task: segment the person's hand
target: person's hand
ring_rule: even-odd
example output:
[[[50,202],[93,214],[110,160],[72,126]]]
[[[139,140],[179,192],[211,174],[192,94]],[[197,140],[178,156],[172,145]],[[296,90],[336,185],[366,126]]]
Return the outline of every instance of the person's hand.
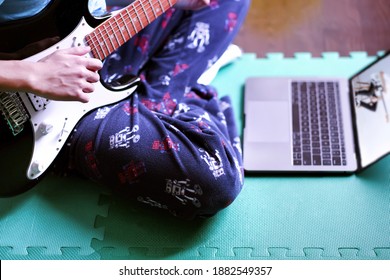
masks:
[[[175,3],[175,7],[182,9],[196,10],[207,6],[210,4],[210,0],[178,0],[176,4]]]
[[[44,58],[37,62],[31,64],[31,71],[29,78],[29,84],[32,91],[43,97],[55,100],[88,102],[90,95],[94,90],[94,83],[98,82],[100,78],[98,72],[102,67],[102,62],[94,58],[87,58],[85,55],[90,52],[90,47],[75,47],[70,49],[59,50]]]

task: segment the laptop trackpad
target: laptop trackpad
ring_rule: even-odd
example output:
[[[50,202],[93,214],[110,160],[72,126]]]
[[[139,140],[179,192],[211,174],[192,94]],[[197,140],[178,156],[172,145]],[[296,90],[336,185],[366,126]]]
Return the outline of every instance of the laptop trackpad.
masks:
[[[290,130],[289,115],[290,110],[288,102],[278,101],[252,101],[247,104],[247,115],[246,124],[248,141],[253,142],[262,142],[275,143],[290,142]]]

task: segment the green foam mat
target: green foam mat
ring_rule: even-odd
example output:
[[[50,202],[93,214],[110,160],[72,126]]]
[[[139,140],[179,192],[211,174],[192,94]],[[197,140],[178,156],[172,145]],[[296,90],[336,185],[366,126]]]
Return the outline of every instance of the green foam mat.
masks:
[[[269,176],[247,177],[243,191],[232,205],[209,220],[181,221],[164,213],[134,205],[113,196],[105,189],[79,178],[56,178],[48,175],[35,189],[15,198],[0,199],[0,259],[242,259],[390,259],[390,157],[386,157],[365,171],[356,175],[336,177],[303,177]],[[313,58],[305,52],[288,59],[279,53],[270,54],[264,58],[258,58],[253,54],[246,54],[240,59],[221,70],[213,83],[222,95],[231,95],[236,111],[236,115],[241,130],[242,98],[244,80],[250,76],[318,75],[349,77],[375,59],[357,51],[348,57],[341,57],[336,53],[327,53],[320,57]]]
[[[96,215],[107,215],[108,205],[99,205],[102,189],[87,181],[77,178],[59,178],[52,176],[46,176],[34,189],[16,197],[0,199],[0,259],[54,259],[64,257],[68,251],[72,251],[70,258],[90,258],[99,259],[100,257],[91,246],[91,239],[104,239],[104,229],[95,226]]]

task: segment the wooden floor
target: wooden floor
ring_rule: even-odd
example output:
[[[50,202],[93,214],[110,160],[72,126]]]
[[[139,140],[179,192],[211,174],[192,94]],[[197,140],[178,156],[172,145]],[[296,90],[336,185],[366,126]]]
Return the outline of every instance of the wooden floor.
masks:
[[[283,52],[287,56],[292,56],[297,52],[310,52],[315,56],[320,56],[322,52],[335,51],[347,56],[351,51],[365,51],[371,55],[375,54],[380,50],[390,50],[390,0],[252,0],[250,11],[244,24],[236,39],[235,43],[242,47],[245,52],[254,52],[260,57],[264,57],[267,52]]]

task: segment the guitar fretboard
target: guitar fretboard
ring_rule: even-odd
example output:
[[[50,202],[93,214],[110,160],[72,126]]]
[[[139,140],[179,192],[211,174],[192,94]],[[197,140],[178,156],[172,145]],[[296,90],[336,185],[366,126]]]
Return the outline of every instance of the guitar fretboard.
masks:
[[[91,47],[91,51],[94,57],[102,60],[105,58],[115,50],[121,46],[158,17],[174,5],[178,0],[137,0],[101,24],[92,32],[85,37],[87,44]]]

